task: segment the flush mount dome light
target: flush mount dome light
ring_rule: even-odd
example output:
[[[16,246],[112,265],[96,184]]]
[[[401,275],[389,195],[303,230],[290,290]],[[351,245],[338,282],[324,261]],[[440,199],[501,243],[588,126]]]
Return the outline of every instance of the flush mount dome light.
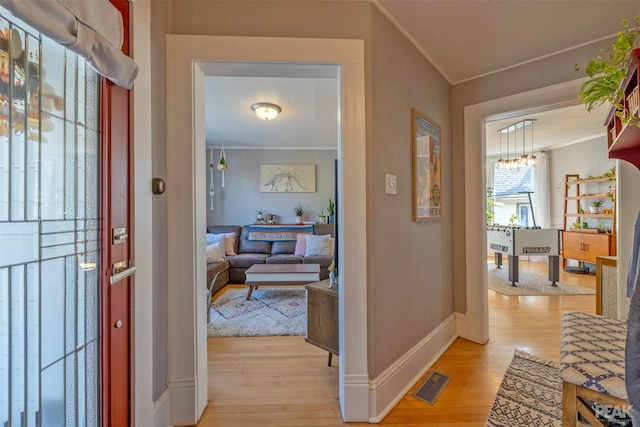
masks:
[[[269,103],[256,103],[251,106],[252,109],[259,118],[263,120],[274,120],[281,111],[281,108],[277,105]]]

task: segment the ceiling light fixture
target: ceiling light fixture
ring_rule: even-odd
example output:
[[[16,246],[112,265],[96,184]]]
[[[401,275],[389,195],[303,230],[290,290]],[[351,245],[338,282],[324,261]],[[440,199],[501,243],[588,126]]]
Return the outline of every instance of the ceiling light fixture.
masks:
[[[501,137],[504,132],[507,136],[507,159],[503,164],[504,166],[500,167],[500,160],[498,163],[498,169],[507,170],[519,170],[519,167],[536,166],[536,157],[533,153],[533,125],[538,119],[525,119],[497,131]],[[526,143],[525,130],[526,126],[531,126],[531,150],[530,155],[526,155]],[[517,155],[517,130],[522,129],[523,146],[522,155],[520,156]],[[509,159],[509,136],[512,131],[514,134],[514,143],[515,149],[514,151],[515,159]]]
[[[263,120],[272,120],[276,118],[281,111],[281,109],[278,105],[270,103],[266,103],[260,102],[261,103],[256,103],[251,106],[252,109],[259,118]]]

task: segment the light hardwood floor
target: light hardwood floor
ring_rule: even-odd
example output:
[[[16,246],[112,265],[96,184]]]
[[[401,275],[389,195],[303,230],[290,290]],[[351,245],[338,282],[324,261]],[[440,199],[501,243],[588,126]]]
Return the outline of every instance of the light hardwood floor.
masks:
[[[516,348],[553,360],[558,360],[560,343],[559,326],[562,312],[574,310],[595,313],[595,296],[507,297],[489,290],[490,324],[490,341],[483,346],[458,338],[429,370],[399,402],[380,424],[387,426],[483,426],[504,373]],[[208,342],[209,358],[209,402],[198,427],[239,426],[304,426],[369,425],[362,423],[342,423],[338,403],[338,358],[334,357],[333,367],[327,367],[327,353],[305,342],[303,337],[259,337],[255,338],[210,338]],[[433,369],[450,376],[451,380],[432,407],[411,395]],[[590,287],[595,289],[595,276],[561,273],[561,280]],[[519,269],[534,269],[546,275],[546,264],[521,261]]]

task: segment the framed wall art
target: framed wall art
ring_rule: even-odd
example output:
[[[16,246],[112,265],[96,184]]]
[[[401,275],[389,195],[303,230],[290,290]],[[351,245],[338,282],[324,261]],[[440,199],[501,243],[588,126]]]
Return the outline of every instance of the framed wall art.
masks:
[[[316,192],[316,187],[315,164],[260,164],[260,192],[282,193],[283,192]]]
[[[413,184],[413,221],[440,219],[442,214],[441,161],[441,130],[440,126],[413,108],[412,113],[412,150],[413,156],[412,160]]]

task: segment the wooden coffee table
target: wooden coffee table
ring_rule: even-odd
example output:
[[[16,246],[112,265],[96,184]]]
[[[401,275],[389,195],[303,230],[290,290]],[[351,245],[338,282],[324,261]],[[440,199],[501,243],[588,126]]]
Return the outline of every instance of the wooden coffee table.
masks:
[[[303,285],[310,283],[319,281],[320,268],[319,264],[253,264],[246,272],[246,279],[245,284],[249,289],[246,300],[250,300],[253,290],[259,286],[280,286]]]

